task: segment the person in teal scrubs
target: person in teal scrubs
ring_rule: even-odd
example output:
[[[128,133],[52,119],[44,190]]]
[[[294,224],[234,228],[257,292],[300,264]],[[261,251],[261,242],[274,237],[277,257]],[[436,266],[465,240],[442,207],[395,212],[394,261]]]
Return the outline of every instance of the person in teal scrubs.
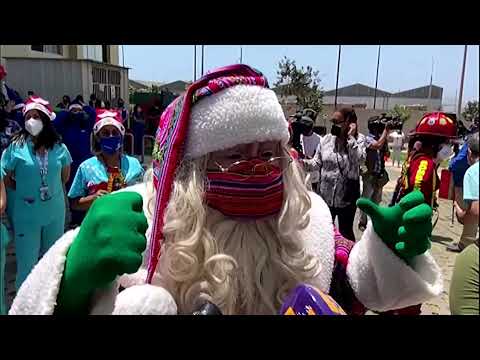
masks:
[[[96,123],[93,129],[94,135],[94,144],[96,155],[88,159],[81,163],[77,171],[67,197],[71,199],[72,209],[87,211],[95,199],[106,194],[143,181],[144,170],[138,160],[134,157],[129,156],[122,153],[123,138],[125,134],[125,129],[123,125],[120,112],[116,110],[105,110],[101,109],[97,111],[97,118]]]
[[[5,294],[5,286],[6,282],[5,275],[6,258],[7,246],[9,242],[9,235],[6,227],[2,221],[2,216],[4,213],[6,208],[7,200],[4,182],[3,181],[3,173],[0,168],[0,315],[6,315]]]
[[[14,189],[13,210],[11,214],[16,252],[17,271],[16,286],[18,290],[25,279],[42,256],[64,232],[65,222],[65,211],[64,184],[68,181],[72,159],[68,150],[55,130],[52,123],[55,115],[47,101],[33,95],[28,99],[24,108],[25,120],[25,128],[14,136],[11,143],[1,156],[1,167],[5,175],[5,181],[8,186]]]

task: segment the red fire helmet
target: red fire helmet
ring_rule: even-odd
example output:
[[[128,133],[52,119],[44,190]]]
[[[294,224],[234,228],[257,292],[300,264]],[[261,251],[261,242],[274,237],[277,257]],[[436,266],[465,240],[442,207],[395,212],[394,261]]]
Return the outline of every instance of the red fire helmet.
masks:
[[[415,130],[412,135],[424,135],[437,136],[449,138],[457,138],[457,129],[456,122],[450,117],[446,113],[440,112],[432,112],[424,115],[421,120],[417,124]]]

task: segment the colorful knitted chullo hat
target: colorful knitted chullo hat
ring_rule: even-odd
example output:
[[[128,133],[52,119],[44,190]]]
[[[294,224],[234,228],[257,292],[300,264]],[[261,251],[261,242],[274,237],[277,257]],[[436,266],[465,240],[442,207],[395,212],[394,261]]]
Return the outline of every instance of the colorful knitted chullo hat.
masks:
[[[151,282],[160,257],[160,251],[163,238],[164,215],[171,195],[176,169],[182,159],[195,159],[212,152],[254,142],[279,141],[286,145],[289,137],[288,124],[275,93],[269,89],[267,79],[258,71],[246,65],[239,64],[219,68],[209,73],[188,87],[186,93],[173,101],[162,114],[157,132],[153,155],[154,184],[156,189],[156,202],[149,249],[148,273],[147,282]]]

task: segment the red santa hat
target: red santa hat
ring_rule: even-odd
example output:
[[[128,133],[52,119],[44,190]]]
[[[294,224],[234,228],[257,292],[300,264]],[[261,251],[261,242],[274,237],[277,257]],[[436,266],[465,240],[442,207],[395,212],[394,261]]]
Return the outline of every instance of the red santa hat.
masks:
[[[104,126],[111,125],[117,128],[123,137],[125,134],[125,129],[122,123],[122,119],[121,115],[117,110],[103,109],[96,109],[96,122],[93,129],[95,136]]]
[[[22,111],[24,116],[29,111],[34,109],[39,111],[43,113],[48,116],[48,117],[52,122],[56,117],[56,115],[53,110],[49,102],[46,100],[40,97],[36,96],[30,96],[26,101]]]
[[[153,180],[156,190],[156,205],[150,242],[147,283],[151,282],[159,259],[163,238],[164,217],[170,198],[177,168],[182,161],[198,158],[212,152],[230,148],[237,145],[255,142],[276,141],[286,145],[289,139],[288,124],[281,106],[275,93],[269,89],[267,79],[261,72],[243,64],[237,64],[216,69],[189,86],[186,92],[171,103],[162,114],[156,136],[156,140],[153,152]]]

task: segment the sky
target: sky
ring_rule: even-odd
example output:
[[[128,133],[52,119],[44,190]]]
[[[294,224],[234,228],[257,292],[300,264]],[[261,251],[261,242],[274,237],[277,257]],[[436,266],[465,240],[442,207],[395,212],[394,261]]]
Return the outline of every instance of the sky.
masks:
[[[443,88],[443,105],[454,105],[460,85],[460,78],[464,49],[464,45],[412,45],[381,45],[378,88],[391,92],[406,90],[429,84],[433,66],[433,84]],[[120,50],[120,63],[130,68],[129,79],[161,81],[165,83],[180,80],[191,81],[193,77],[193,69],[194,47],[187,45],[124,45],[124,57]],[[278,62],[285,56],[296,61],[299,66],[309,65],[319,72],[323,89],[328,90],[335,88],[338,55],[338,46],[315,45],[309,46],[290,45],[286,46],[262,45],[243,45],[243,63],[253,66],[264,73],[272,86],[277,76]],[[341,51],[339,87],[360,83],[373,87],[375,86],[378,46],[343,45]],[[479,99],[479,45],[468,45],[463,102]],[[240,46],[209,45],[204,47],[204,72],[217,67],[239,62],[240,58]],[[201,47],[197,45],[197,79],[201,72]]]

